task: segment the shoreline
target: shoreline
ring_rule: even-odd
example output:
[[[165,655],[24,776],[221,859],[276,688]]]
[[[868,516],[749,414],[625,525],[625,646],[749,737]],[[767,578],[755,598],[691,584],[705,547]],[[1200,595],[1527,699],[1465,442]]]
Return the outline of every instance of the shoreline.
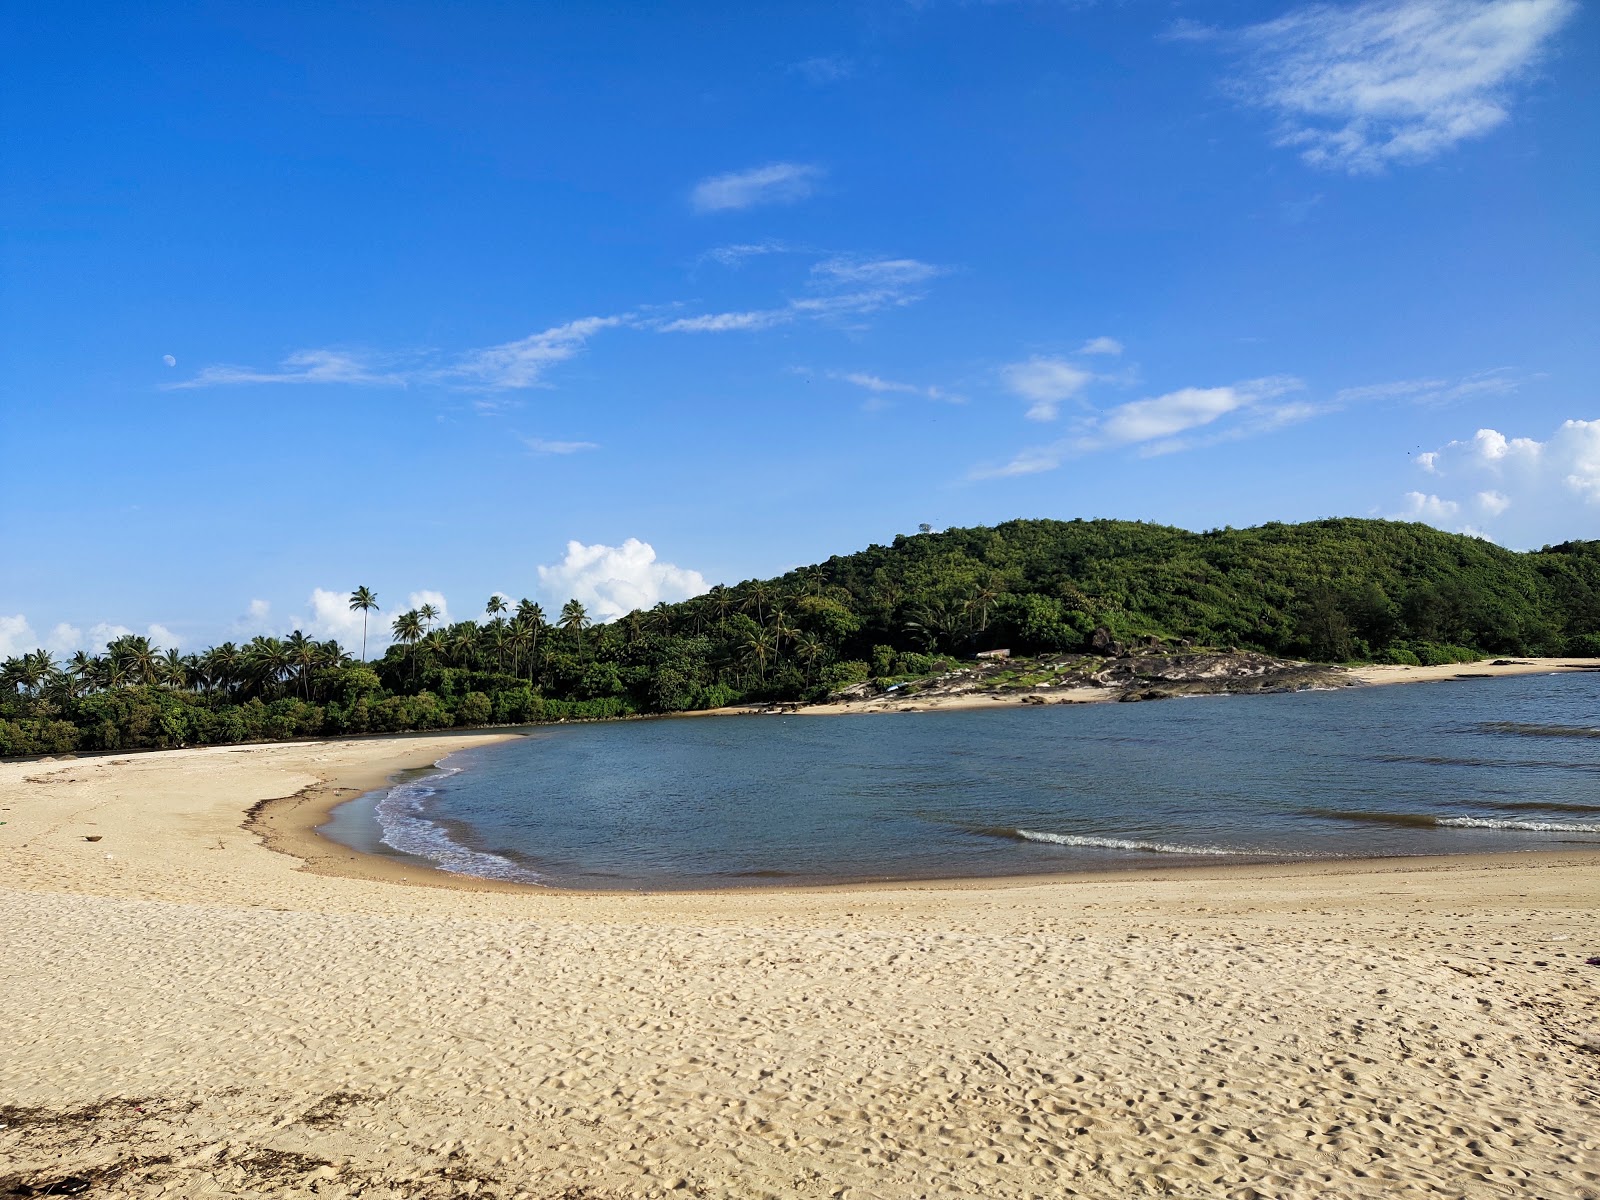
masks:
[[[0,922],[27,935],[0,940],[0,997],[13,1047],[0,1061],[0,1192],[82,1179],[106,1194],[427,1200],[576,1196],[915,1200],[1076,1194],[1106,1200],[1160,1190],[1180,1196],[1321,1194],[1380,1200],[1422,1179],[1450,1181],[1452,1194],[1600,1196],[1600,1089],[1593,1078],[1600,886],[1600,849],[1288,863],[1193,864],[1039,877],[618,894],[451,880],[401,887],[384,872],[316,871],[240,827],[253,807],[314,831],[318,809],[452,751],[517,735],[487,733],[159,752],[136,756],[0,764]]]

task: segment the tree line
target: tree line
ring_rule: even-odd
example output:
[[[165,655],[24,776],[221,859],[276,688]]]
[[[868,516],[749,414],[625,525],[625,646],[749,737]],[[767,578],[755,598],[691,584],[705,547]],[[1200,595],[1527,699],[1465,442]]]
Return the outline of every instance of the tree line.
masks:
[[[447,623],[431,603],[388,616],[391,641],[378,658],[367,661],[367,624],[385,618],[377,594],[359,586],[348,603],[364,620],[360,655],[297,631],[184,655],[133,635],[60,661],[43,649],[6,660],[0,670],[0,754],[108,750],[675,712],[745,701],[817,699],[848,683],[923,675],[982,649],[1004,646],[1019,654],[1081,651],[1102,628],[1117,639],[1245,648],[1321,661],[1448,662],[1495,654],[1600,654],[1600,542],[1570,542],[1522,554],[1418,524],[1341,519],[1197,533],[1141,522],[1035,520],[906,536],[771,579],[717,587],[698,597],[597,623],[576,598],[549,619],[539,603],[492,595],[480,619]]]

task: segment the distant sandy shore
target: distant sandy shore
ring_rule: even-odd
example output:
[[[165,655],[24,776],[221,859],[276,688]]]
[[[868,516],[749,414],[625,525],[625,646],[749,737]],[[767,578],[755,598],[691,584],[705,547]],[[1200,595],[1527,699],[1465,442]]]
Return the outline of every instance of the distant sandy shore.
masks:
[[[1429,666],[1414,666],[1377,665],[1354,668],[1351,673],[1363,684],[1387,684],[1409,682],[1426,682],[1589,670],[1600,671],[1600,658],[1515,658],[1472,663]]]
[[[744,705],[685,715],[744,715],[771,712],[776,706],[802,715],[841,715],[871,713],[987,709],[1029,704],[1071,704],[1116,701],[1121,693],[1111,688],[1079,687],[1028,691],[984,692],[942,696],[882,695],[862,700],[830,702],[796,706]],[[1600,669],[1600,658],[1527,658],[1496,664],[1493,660],[1475,663],[1416,667],[1379,665],[1350,668],[1349,679],[1358,684],[1416,683],[1529,674]]]
[[[94,1195],[563,1198],[942,1197],[1600,1196],[1600,1000],[1599,853],[1583,850],[1476,858],[1169,869],[1065,880],[647,896],[560,893],[381,870],[304,835],[333,802],[498,733],[221,748],[0,765],[0,1012],[0,1194],[79,1178]]]

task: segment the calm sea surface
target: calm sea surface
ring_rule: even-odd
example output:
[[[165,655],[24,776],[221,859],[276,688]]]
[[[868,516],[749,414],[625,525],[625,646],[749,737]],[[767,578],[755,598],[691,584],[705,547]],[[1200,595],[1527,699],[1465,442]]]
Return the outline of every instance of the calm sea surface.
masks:
[[[1600,845],[1600,671],[1265,696],[842,717],[774,716],[676,719],[538,728],[515,742],[476,749],[338,810],[324,831],[356,848],[400,855],[463,873],[573,887],[645,889],[1036,873],[1208,861],[1456,853]]]

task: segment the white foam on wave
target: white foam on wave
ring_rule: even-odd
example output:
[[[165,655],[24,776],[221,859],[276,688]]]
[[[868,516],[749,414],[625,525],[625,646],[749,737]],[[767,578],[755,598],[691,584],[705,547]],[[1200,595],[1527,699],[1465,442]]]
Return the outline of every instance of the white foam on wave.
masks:
[[[1066,846],[1137,851],[1152,853],[1215,856],[1227,856],[1259,854],[1264,852],[1229,848],[1201,847],[1165,842],[1082,835],[1060,834],[1019,829],[1016,835],[1026,840]]]
[[[1578,833],[1600,834],[1600,824],[1592,823],[1514,820],[1467,817],[1437,818],[1436,823],[1441,826],[1467,828],[1497,829],[1517,831]]]
[[[542,882],[536,873],[503,856],[471,849],[456,842],[442,826],[426,817],[426,802],[438,794],[437,782],[459,773],[462,768],[445,766],[442,760],[434,765],[440,773],[391,787],[375,806],[375,815],[381,830],[381,843],[397,851],[427,860],[448,873],[526,883]]]

